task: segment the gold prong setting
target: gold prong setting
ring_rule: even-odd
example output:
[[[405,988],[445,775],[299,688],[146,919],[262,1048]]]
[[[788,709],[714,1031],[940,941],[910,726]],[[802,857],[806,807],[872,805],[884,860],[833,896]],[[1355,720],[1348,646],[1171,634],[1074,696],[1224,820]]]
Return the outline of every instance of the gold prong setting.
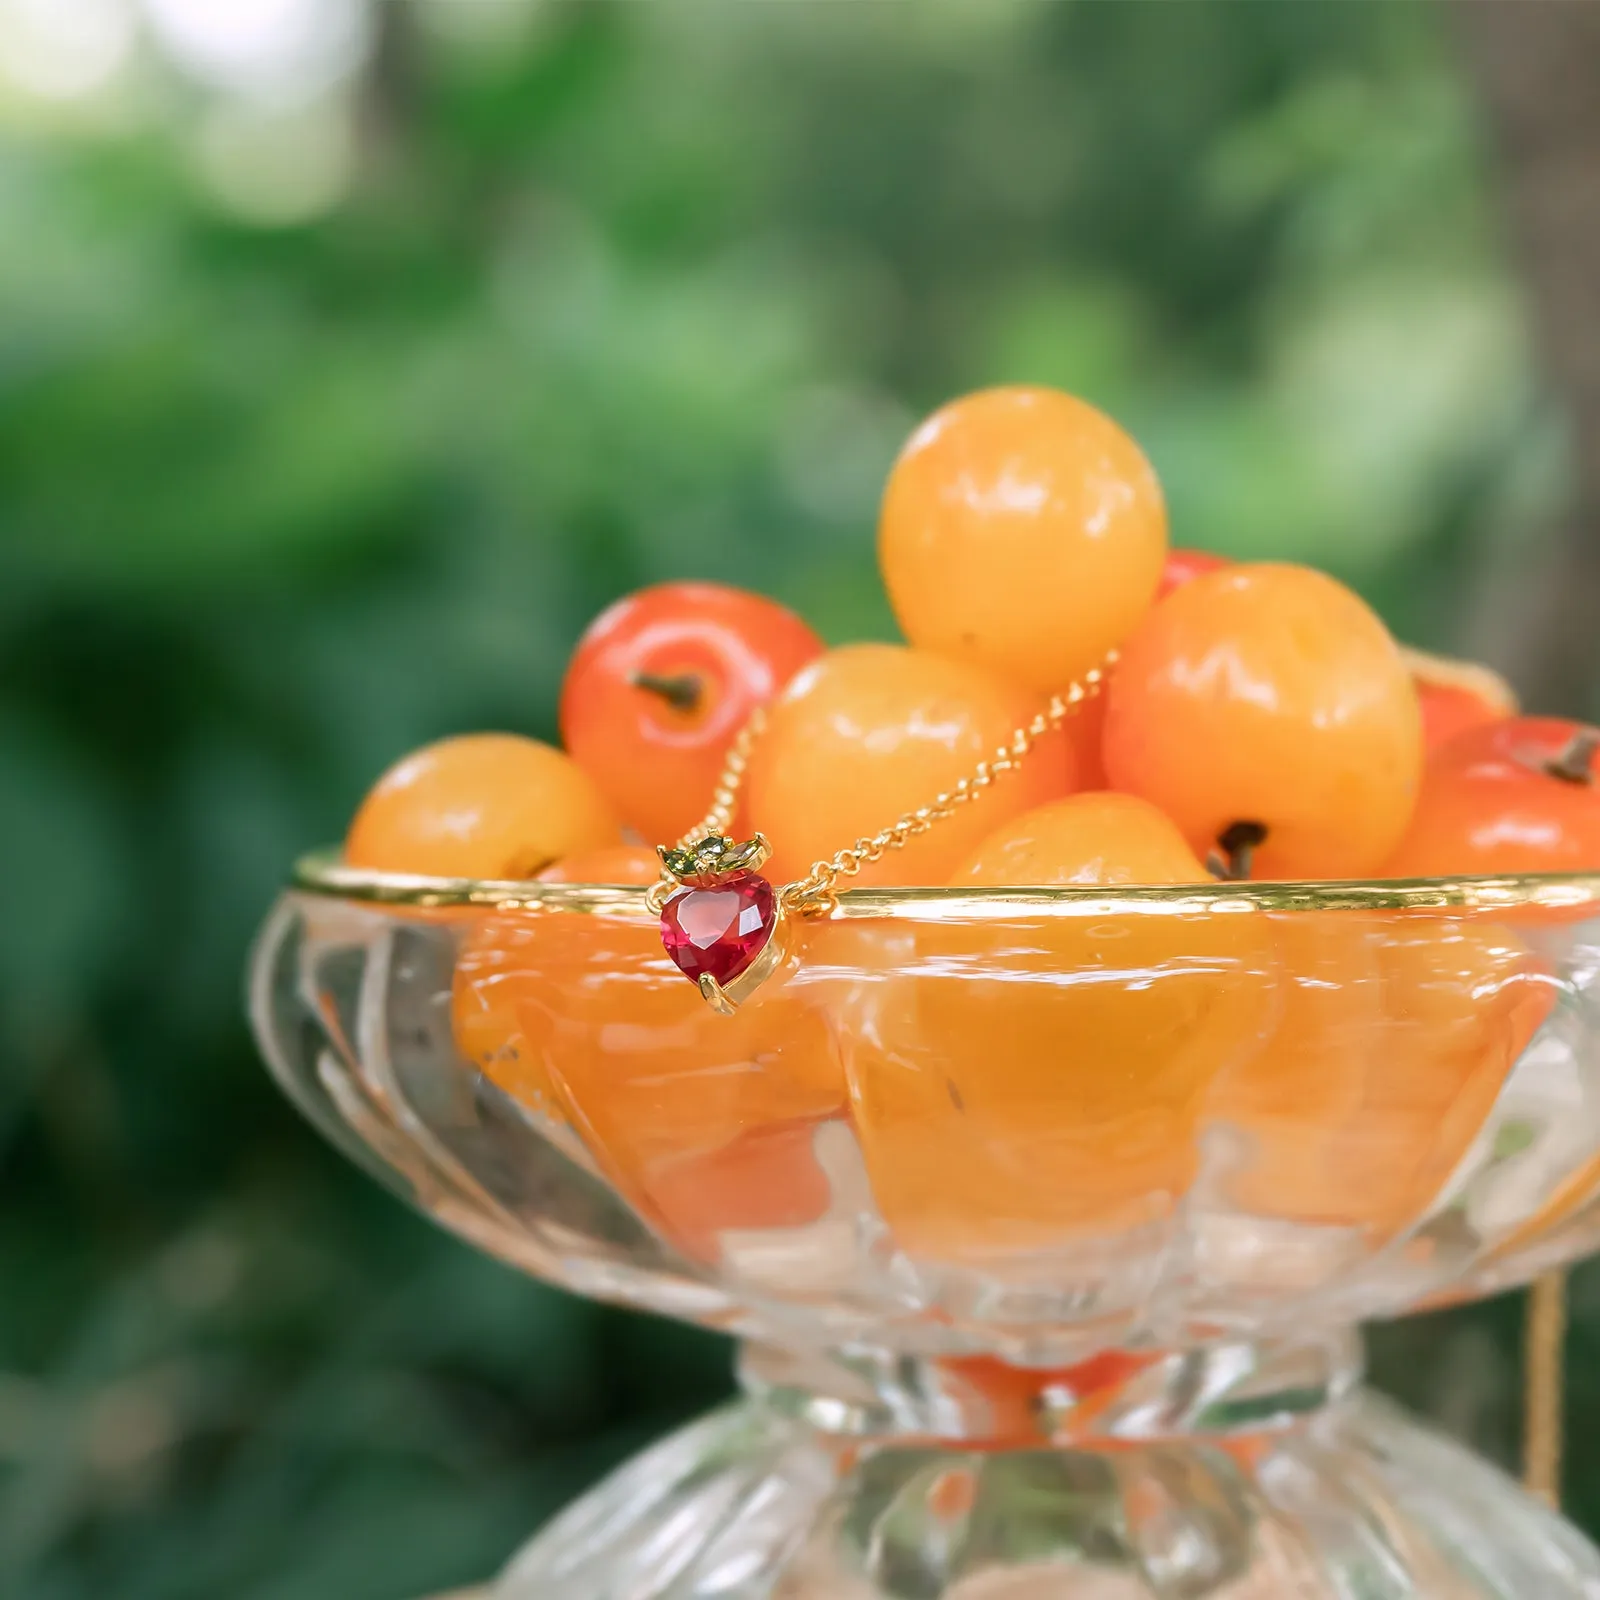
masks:
[[[780,903],[776,907],[776,917],[766,943],[749,966],[729,981],[721,983],[709,973],[700,974],[699,985],[702,995],[718,1014],[732,1016],[773,973],[781,963],[787,950],[788,919]]]

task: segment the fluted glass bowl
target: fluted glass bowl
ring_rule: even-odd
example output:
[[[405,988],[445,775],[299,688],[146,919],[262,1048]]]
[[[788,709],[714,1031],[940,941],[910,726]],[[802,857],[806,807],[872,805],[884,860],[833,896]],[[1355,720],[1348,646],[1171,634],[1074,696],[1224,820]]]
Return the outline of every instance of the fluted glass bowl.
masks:
[[[378,877],[310,860],[263,930],[252,971],[251,1014],[273,1072],[318,1127],[447,1226],[509,1262],[577,1291],[701,1322],[744,1339],[745,1408],[669,1442],[658,1465],[604,1487],[538,1539],[502,1583],[503,1596],[979,1596],[1600,1595],[1600,1559],[1496,1474],[1455,1453],[1463,1501],[1404,1464],[1452,1450],[1356,1395],[1355,1323],[1516,1283],[1600,1242],[1600,876],[1370,884],[1263,884],[1140,890],[855,890],[827,917],[795,924],[780,968],[734,1017],[716,1015],[666,958],[642,889]],[[1326,1484],[1361,1482],[1336,1515]]]

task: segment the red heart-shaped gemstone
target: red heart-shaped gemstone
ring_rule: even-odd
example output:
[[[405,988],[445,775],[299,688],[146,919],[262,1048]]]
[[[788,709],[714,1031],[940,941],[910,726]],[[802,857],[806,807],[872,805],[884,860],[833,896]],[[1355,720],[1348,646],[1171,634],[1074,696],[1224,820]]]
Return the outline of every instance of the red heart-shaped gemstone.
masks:
[[[702,974],[710,974],[720,985],[730,983],[753,963],[772,935],[777,913],[772,884],[754,871],[732,875],[711,887],[682,887],[667,900],[661,914],[661,939],[670,958],[691,981],[697,982]]]

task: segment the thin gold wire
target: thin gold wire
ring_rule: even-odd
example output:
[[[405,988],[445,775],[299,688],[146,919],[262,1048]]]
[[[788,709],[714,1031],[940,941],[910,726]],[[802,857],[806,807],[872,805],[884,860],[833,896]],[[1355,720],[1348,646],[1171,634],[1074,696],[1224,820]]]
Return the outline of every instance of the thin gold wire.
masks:
[[[1057,729],[1104,690],[1118,653],[1111,651],[1103,662],[1051,699],[1038,715],[1014,732],[1008,744],[927,805],[907,812],[881,831],[812,864],[805,876],[781,888],[778,899],[789,909],[811,917],[834,913],[839,905],[839,878],[851,877],[892,850],[899,849],[980,796],[1002,776],[1017,769],[1040,738]],[[705,818],[677,842],[683,847],[711,834],[722,835],[729,831],[753,750],[766,728],[766,710],[757,707],[733,742]],[[1407,649],[1403,653],[1409,670],[1428,681],[1459,685],[1505,707],[1508,712],[1515,709],[1515,698],[1508,684],[1488,668]],[[655,899],[676,885],[665,869]]]
[[[1111,652],[1104,661],[1052,698],[1032,720],[1014,731],[1009,741],[949,789],[940,793],[927,805],[908,812],[874,835],[860,838],[831,857],[815,861],[804,877],[781,888],[778,898],[785,908],[812,917],[830,913],[838,907],[838,879],[856,874],[892,850],[900,848],[978,798],[1002,776],[1019,768],[1040,738],[1053,731],[1103,691],[1117,653]],[[687,846],[709,835],[725,835],[730,829],[753,749],[767,726],[765,709],[756,708],[730,747],[709,811],[677,844]],[[662,878],[651,892],[656,905],[677,882],[664,866]]]
[[[757,706],[741,729],[730,748],[709,809],[703,819],[676,843],[685,847],[709,835],[726,835],[730,830],[738,799],[754,747],[766,728],[766,710]]]
[[[1564,1348],[1567,1322],[1566,1273],[1558,1269],[1541,1275],[1531,1286],[1526,1312],[1525,1345],[1524,1480],[1527,1489],[1555,1509],[1560,1506],[1564,1408]]]
[[[698,823],[676,841],[678,848],[688,848],[707,836],[726,836],[730,831],[739,795],[753,749],[766,728],[766,713],[764,707],[757,707],[743,725],[729,749],[708,811]],[[658,915],[668,896],[681,886],[663,860],[661,876],[648,891],[648,908]]]
[[[954,814],[958,808],[977,799],[1002,776],[1019,768],[1039,739],[1057,728],[1103,691],[1117,654],[1113,652],[1063,692],[1053,695],[1043,710],[1024,726],[1017,728],[1006,745],[926,806],[905,813],[892,824],[825,859],[814,862],[806,875],[779,891],[784,903],[805,916],[830,914],[838,905],[838,881],[841,876],[852,876]]]
[[[1057,728],[1103,692],[1118,656],[1113,649],[1100,664],[1052,698],[1029,723],[1018,728],[994,756],[924,806],[905,813],[886,828],[812,864],[805,876],[781,888],[778,897],[783,907],[811,917],[834,913],[839,907],[839,878],[851,877],[892,850],[899,849],[980,796],[1002,776],[1019,768],[1039,739]],[[731,745],[709,809],[699,823],[676,842],[681,848],[709,835],[726,835],[731,826],[753,749],[767,727],[766,708],[756,708]],[[1514,695],[1507,682],[1487,668],[1403,648],[1407,668],[1420,679],[1465,687],[1512,712],[1517,707]],[[658,910],[663,896],[677,886],[672,874],[664,867],[661,879],[651,891],[651,909]]]
[[[988,922],[1043,917],[1097,917],[1219,914],[1408,911],[1501,913],[1529,909],[1572,913],[1600,907],[1599,872],[1401,880],[1324,880],[1100,887],[902,887],[840,890],[832,915],[838,919],[900,919],[918,922]],[[649,920],[646,887],[433,877],[348,867],[335,850],[309,854],[294,864],[289,886],[297,891],[359,903],[418,909],[534,907],[637,921]]]

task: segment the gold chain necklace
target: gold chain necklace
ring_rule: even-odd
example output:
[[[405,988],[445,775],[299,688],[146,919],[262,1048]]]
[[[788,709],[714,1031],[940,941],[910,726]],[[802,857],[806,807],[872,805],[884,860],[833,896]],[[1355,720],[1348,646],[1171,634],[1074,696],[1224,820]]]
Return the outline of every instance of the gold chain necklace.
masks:
[[[1112,651],[1101,664],[1055,696],[994,755],[925,806],[906,813],[881,831],[813,864],[804,876],[774,891],[760,879],[770,895],[770,931],[751,961],[722,977],[709,970],[691,973],[708,1005],[728,1016],[775,970],[785,952],[787,917],[821,917],[837,906],[838,883],[932,828],[1021,765],[1041,737],[1056,730],[1102,692],[1117,655]],[[763,834],[738,844],[728,835],[752,753],[766,726],[766,710],[757,708],[732,743],[706,816],[673,847],[659,846],[663,877],[648,891],[650,908],[665,919],[672,903],[692,894],[726,892],[727,884],[754,877],[771,852]],[[1531,1492],[1558,1507],[1562,1435],[1565,1272],[1551,1271],[1537,1281],[1530,1296],[1525,1343],[1524,1482]],[[1418,676],[1450,681],[1463,675],[1455,666],[1407,649],[1407,663]]]
[[[767,726],[765,709],[756,709],[731,746],[708,813],[674,847],[658,846],[663,876],[650,890],[649,905],[662,919],[664,941],[671,956],[717,1012],[731,1015],[782,961],[789,917],[822,917],[836,908],[839,882],[924,833],[980,797],[1003,776],[1020,768],[1040,738],[1058,729],[1103,691],[1117,656],[1115,652],[1055,696],[996,753],[926,805],[906,813],[880,831],[813,863],[806,875],[775,890],[757,875],[772,850],[762,834],[738,843],[729,834],[753,749]],[[718,918],[731,919],[720,935]]]
[[[784,925],[787,916],[819,917],[836,907],[839,882],[922,834],[982,794],[1006,773],[1016,770],[1042,736],[1057,729],[1104,690],[1119,653],[1111,651],[1099,665],[1056,695],[989,760],[923,807],[905,813],[889,826],[812,865],[805,876],[771,893],[771,938],[749,961],[723,960],[686,938],[675,952],[666,914],[669,906],[689,891],[710,892],[756,874],[771,853],[770,842],[762,835],[737,843],[729,832],[752,752],[767,724],[765,709],[755,710],[731,745],[708,813],[672,847],[658,845],[663,875],[650,891],[649,907],[663,918],[663,938],[675,961],[717,1011],[730,1015],[781,962]],[[1496,700],[1509,693],[1492,672],[1401,647],[1407,666],[1417,679],[1460,685]],[[765,922],[766,895],[758,892],[756,910]]]

